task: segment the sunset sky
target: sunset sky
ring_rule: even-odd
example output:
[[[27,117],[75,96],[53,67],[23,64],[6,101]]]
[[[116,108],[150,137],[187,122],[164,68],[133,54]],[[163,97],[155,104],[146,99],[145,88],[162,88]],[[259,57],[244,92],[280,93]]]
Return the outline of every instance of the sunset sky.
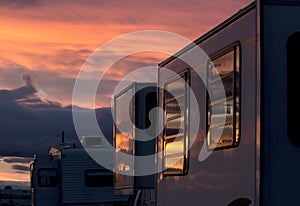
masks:
[[[59,135],[61,130],[69,131],[69,136],[75,136],[70,105],[72,104],[72,94],[77,75],[86,59],[99,47],[109,41],[127,33],[143,30],[160,30],[174,33],[189,39],[194,40],[235,13],[253,1],[247,0],[216,0],[212,1],[198,0],[176,1],[172,0],[158,1],[97,1],[87,0],[83,1],[75,0],[70,1],[62,0],[58,1],[24,0],[0,0],[0,7],[0,112],[0,141],[0,181],[29,181],[28,164],[32,159],[33,154],[42,154],[50,146],[59,142]],[[105,74],[106,79],[103,85],[103,93],[97,95],[96,104],[100,118],[108,114],[105,108],[110,107],[110,101],[111,95],[117,83],[128,73],[129,69],[156,65],[167,57],[167,55],[153,52],[141,52],[141,53],[129,56],[116,63],[110,71]],[[83,108],[91,108],[83,99],[82,102],[76,102],[77,106]],[[115,51],[107,51],[107,54],[115,55]],[[128,47],[124,46],[123,50]],[[134,42],[131,46],[135,46]]]

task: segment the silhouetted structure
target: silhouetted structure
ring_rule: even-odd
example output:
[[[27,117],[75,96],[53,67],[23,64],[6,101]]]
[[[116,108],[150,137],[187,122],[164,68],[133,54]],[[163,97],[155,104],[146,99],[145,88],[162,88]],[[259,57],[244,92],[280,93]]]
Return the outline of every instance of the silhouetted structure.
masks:
[[[0,190],[0,206],[31,206],[31,199],[30,190],[13,189],[11,186],[4,186],[6,187],[2,190]]]

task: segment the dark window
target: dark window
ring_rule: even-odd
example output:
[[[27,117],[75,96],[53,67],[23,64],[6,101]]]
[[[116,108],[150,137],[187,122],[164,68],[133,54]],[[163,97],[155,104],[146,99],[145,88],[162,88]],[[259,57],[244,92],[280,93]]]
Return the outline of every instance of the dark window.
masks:
[[[85,173],[85,185],[88,187],[113,187],[113,174],[111,171],[104,169],[100,169],[98,170],[87,170]]]
[[[187,125],[188,117],[188,106],[187,102],[189,97],[188,96],[188,72],[186,72],[181,75],[181,78],[174,79],[168,82],[164,86],[164,108],[165,112],[164,143],[164,159],[163,157],[164,165],[164,175],[182,175],[187,173],[188,153],[188,138],[189,138]]]
[[[287,44],[287,114],[288,136],[291,142],[296,146],[300,147],[300,146],[299,125],[298,119],[300,115],[299,104],[298,105],[299,83],[300,72],[299,61],[300,55],[299,51],[300,47],[300,32],[296,32],[289,37]]]
[[[237,146],[239,141],[240,117],[240,65],[240,50],[238,46],[235,46],[220,55],[219,55],[212,59],[208,64],[207,88],[209,92],[207,100],[207,126],[208,130],[207,137],[207,144],[209,149],[217,149],[233,147]]]
[[[43,169],[39,169],[38,172],[38,185],[41,187],[55,187],[57,185],[58,181],[57,170],[53,168],[47,168]]]
[[[157,104],[156,99],[156,92],[150,92],[150,93],[146,95],[145,102],[146,105],[145,109],[146,109],[145,113],[147,116],[145,124],[145,128],[141,128],[143,129],[146,129],[150,127],[151,125],[151,123],[149,115],[151,110],[156,107]],[[152,136],[154,135],[152,134],[148,134]]]

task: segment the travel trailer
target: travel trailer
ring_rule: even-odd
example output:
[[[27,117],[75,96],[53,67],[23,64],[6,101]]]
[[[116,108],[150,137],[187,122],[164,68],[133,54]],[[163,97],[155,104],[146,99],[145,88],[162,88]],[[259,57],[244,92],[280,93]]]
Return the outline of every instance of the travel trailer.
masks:
[[[233,205],[299,205],[300,165],[300,141],[297,124],[300,113],[296,103],[299,72],[298,65],[300,42],[300,1],[272,1],[266,0],[255,2],[240,11],[181,51],[159,64],[159,88],[158,97],[158,106],[164,109],[165,114],[159,117],[157,124],[164,124],[163,132],[158,136],[158,152],[162,151],[162,155],[158,159],[157,163],[164,167],[164,171],[158,174],[156,192],[158,205]],[[197,46],[210,56],[208,60],[203,62],[206,58],[197,57]],[[193,121],[198,118],[197,131],[193,131]],[[164,67],[178,74],[170,75]],[[200,115],[195,118],[196,113],[197,107]],[[176,95],[168,95],[171,90]]]
[[[91,158],[89,154],[92,153],[97,156],[103,161],[105,161],[112,166],[113,158],[113,150],[101,144],[101,137],[92,137],[87,136],[81,141],[85,145],[85,149],[76,147],[74,144],[63,143],[60,147],[50,147],[49,152],[49,156],[36,156],[30,166],[31,172],[31,187],[32,205],[36,206],[73,205],[71,206],[90,205],[112,205],[117,206],[126,205],[128,198],[127,196],[118,196],[114,195],[113,178],[113,172],[103,167]]]
[[[164,112],[157,116],[157,130],[159,134],[156,138],[156,160],[153,166],[157,170],[155,189],[155,205],[227,205],[231,206],[262,205],[299,205],[300,165],[300,140],[297,128],[300,114],[297,103],[298,77],[300,73],[298,64],[300,44],[300,1],[265,0],[254,2],[231,17],[171,57],[160,63],[158,69],[157,98],[153,99]],[[138,194],[134,192],[134,178],[126,181],[131,194],[137,198]],[[133,163],[126,168],[132,176],[137,164]],[[116,102],[116,111],[121,110]],[[116,178],[115,187],[120,183]],[[130,149],[135,146],[132,140]],[[129,151],[133,154],[138,148]],[[115,133],[115,140],[120,137]]]

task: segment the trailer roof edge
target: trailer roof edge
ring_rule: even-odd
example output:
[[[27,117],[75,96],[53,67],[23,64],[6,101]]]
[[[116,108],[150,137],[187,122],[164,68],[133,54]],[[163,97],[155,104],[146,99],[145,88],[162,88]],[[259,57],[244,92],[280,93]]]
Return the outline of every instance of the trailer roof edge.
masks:
[[[183,54],[187,51],[194,47],[196,45],[198,45],[207,39],[234,22],[246,14],[254,9],[256,4],[255,5],[255,1],[254,1],[247,6],[241,9],[233,15],[224,21],[220,24],[215,27],[197,39],[193,41],[193,42],[182,49],[170,57],[158,64],[159,67],[161,67],[167,64],[172,61],[177,57]]]

